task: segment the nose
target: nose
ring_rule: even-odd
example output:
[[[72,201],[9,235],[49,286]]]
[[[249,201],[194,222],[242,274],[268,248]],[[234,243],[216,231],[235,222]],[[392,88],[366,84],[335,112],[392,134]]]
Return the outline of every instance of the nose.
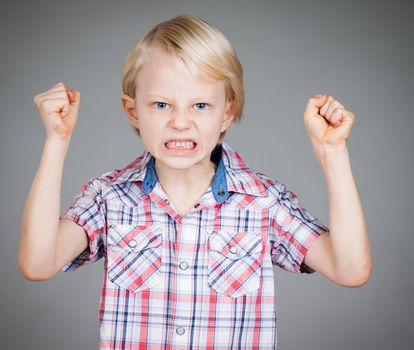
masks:
[[[177,110],[172,113],[172,114],[170,122],[171,127],[175,129],[181,130],[182,129],[187,129],[191,126],[192,122],[192,119],[190,114],[182,110]]]

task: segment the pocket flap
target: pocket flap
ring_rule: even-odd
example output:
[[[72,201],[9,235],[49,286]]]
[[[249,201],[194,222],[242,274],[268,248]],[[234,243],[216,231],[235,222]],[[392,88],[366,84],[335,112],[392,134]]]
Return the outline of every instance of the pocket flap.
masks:
[[[118,224],[109,226],[107,240],[109,245],[117,246],[121,248],[132,252],[137,251],[141,251],[150,248],[160,246],[162,239],[162,230],[158,226],[152,225],[151,226],[145,225]]]
[[[218,231],[212,233],[209,237],[209,249],[218,253],[232,260],[237,260],[248,255],[260,255],[262,251],[262,238],[254,233],[242,231],[243,232],[223,231]]]

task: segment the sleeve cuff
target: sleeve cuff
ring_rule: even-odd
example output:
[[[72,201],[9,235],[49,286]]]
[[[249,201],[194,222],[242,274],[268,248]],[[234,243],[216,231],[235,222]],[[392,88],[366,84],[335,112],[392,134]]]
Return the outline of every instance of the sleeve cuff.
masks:
[[[306,255],[308,251],[312,245],[316,240],[318,238],[322,235],[330,231],[329,230],[328,228],[324,226],[321,230],[317,231],[311,235],[308,239],[305,244],[305,250],[304,250],[302,255],[300,261],[298,261],[299,268],[298,272],[303,273],[311,274],[315,272],[317,272],[305,263],[304,260]]]

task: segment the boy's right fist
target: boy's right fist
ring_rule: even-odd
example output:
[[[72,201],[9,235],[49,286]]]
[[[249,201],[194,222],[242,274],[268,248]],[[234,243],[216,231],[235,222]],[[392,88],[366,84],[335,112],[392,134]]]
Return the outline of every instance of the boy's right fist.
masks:
[[[67,90],[64,84],[60,82],[48,90],[35,96],[34,98],[34,102],[40,114],[40,116],[44,125],[47,139],[52,140],[69,140],[75,127],[78,115],[80,100],[80,91],[75,89]]]

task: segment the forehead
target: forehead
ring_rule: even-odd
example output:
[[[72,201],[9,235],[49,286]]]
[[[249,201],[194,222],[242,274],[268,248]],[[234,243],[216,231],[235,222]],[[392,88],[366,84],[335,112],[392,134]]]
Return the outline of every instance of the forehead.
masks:
[[[214,79],[192,66],[191,70],[183,61],[178,58],[166,53],[159,53],[151,58],[148,62],[144,64],[137,73],[136,82],[137,93],[150,93],[177,94],[182,93],[198,95],[204,93],[220,95],[224,94],[224,81]]]

